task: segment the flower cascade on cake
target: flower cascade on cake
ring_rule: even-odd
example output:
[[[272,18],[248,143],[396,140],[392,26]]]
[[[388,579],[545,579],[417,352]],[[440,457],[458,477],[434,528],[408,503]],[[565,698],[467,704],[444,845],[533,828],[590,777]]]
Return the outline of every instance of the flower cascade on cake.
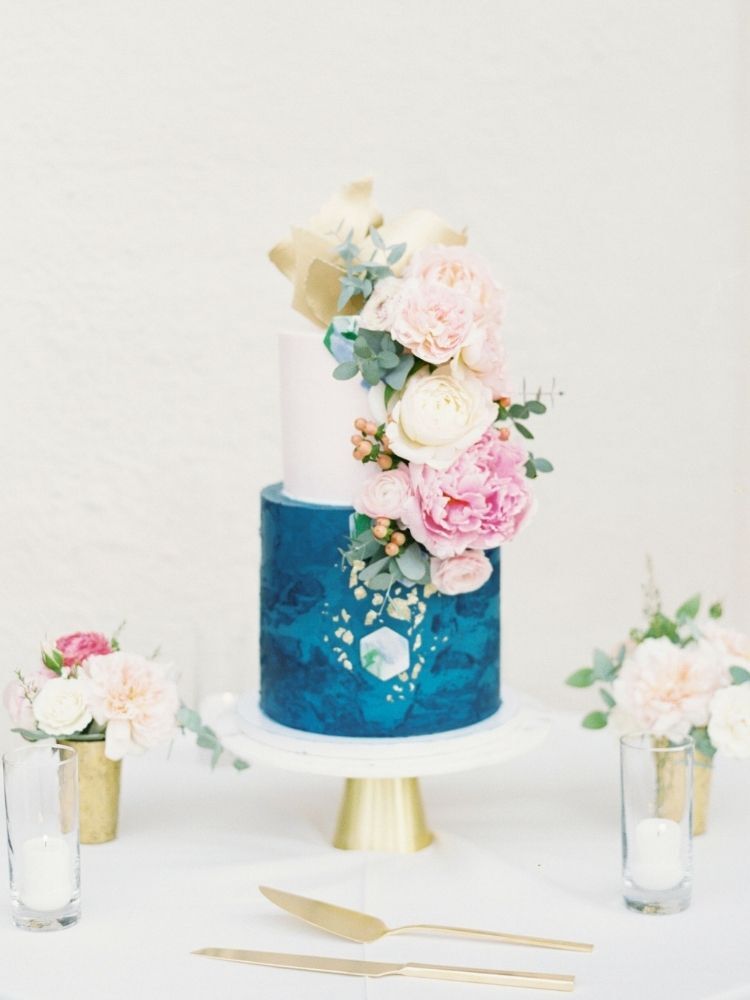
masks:
[[[324,207],[307,229],[294,229],[291,242],[279,244],[271,253],[272,260],[295,283],[294,307],[325,329],[324,344],[337,363],[331,374],[336,380],[361,379],[369,389],[369,415],[356,415],[352,429],[353,459],[373,469],[356,498],[346,556],[353,585],[389,592],[396,582],[453,595],[477,590],[490,579],[492,568],[486,552],[512,540],[528,521],[535,507],[530,481],[553,468],[550,462],[529,452],[525,443],[534,439],[526,421],[547,411],[539,392],[534,398],[511,399],[503,338],[505,298],[484,259],[466,247],[466,237],[430,212],[417,211],[388,224],[373,206],[370,180],[351,185]]]

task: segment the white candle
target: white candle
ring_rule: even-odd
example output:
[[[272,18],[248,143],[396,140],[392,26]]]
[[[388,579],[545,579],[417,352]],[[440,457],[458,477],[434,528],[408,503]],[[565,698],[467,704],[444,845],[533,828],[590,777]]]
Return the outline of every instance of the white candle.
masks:
[[[633,881],[641,888],[649,890],[665,890],[678,885],[685,873],[681,856],[681,832],[679,824],[673,820],[660,818],[647,818],[638,823],[635,832],[634,850],[630,866]]]
[[[19,895],[21,902],[32,911],[51,911],[61,909],[69,902],[73,894],[73,861],[70,848],[64,839],[45,835],[27,840],[21,844],[21,857]]]

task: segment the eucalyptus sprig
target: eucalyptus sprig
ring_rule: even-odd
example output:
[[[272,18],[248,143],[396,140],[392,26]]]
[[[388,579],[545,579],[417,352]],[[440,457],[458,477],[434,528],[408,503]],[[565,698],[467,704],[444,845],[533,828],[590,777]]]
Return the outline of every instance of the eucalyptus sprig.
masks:
[[[404,351],[404,347],[393,339],[389,332],[360,329],[353,343],[353,352],[351,360],[342,362],[334,369],[333,376],[339,380],[347,380],[360,374],[364,381],[372,387],[382,381],[393,390],[399,390],[403,388],[407,377],[413,368],[416,360],[412,354]]]
[[[343,242],[334,249],[344,266],[344,273],[341,279],[341,289],[336,308],[341,310],[358,294],[365,300],[371,295],[376,282],[393,274],[391,267],[402,258],[406,250],[406,243],[386,245],[377,229],[370,227],[369,235],[375,248],[367,261],[362,259],[362,249],[353,242],[353,230],[350,230]],[[382,261],[378,262],[378,255],[382,255]]]
[[[225,751],[224,747],[215,731],[209,726],[203,723],[199,713],[183,704],[178,711],[176,721],[183,731],[188,730],[196,735],[196,742],[198,746],[211,751],[211,767],[214,768]],[[239,771],[247,769],[250,765],[244,760],[235,756],[232,762],[234,768]]]
[[[524,423],[533,415],[544,415],[547,411],[547,407],[541,400],[542,390],[539,389],[534,398],[526,400],[521,403],[512,403],[508,397],[502,397],[498,402],[497,422],[501,423],[509,421],[520,435],[527,440],[534,440],[534,435]],[[531,479],[535,479],[539,473],[548,473],[553,471],[554,467],[550,461],[541,457],[537,457],[530,452],[525,465],[526,476]]]

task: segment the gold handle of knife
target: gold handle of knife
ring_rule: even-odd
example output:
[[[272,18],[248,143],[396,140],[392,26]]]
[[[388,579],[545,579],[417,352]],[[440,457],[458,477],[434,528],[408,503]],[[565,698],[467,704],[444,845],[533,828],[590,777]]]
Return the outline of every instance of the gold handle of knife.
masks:
[[[390,933],[400,933],[415,932],[436,933],[462,937],[469,937],[486,940],[490,940],[508,944],[561,950],[581,952],[593,952],[593,944],[532,936],[520,935],[466,928],[440,925],[419,924],[405,926],[392,929]]]
[[[575,981],[574,976],[559,974],[510,971],[429,965],[417,963],[409,963],[402,968],[398,974],[409,977],[513,987],[569,992],[574,990]]]

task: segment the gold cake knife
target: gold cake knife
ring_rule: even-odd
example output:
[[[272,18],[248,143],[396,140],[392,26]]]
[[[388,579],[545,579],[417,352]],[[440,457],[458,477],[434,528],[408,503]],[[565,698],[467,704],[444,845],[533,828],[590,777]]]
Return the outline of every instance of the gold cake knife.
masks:
[[[406,977],[481,984],[572,992],[575,980],[573,976],[560,974],[511,971],[409,963],[402,964],[333,958],[329,957],[223,948],[201,948],[191,954],[222,960],[254,965],[352,976],[371,977],[402,976]]]
[[[474,929],[424,924],[390,928],[379,918],[322,901],[312,899],[265,886],[259,886],[259,891],[277,906],[311,924],[341,937],[360,943],[372,943],[387,935],[414,932],[436,933],[475,938],[509,944],[581,952],[592,952],[593,944]]]

